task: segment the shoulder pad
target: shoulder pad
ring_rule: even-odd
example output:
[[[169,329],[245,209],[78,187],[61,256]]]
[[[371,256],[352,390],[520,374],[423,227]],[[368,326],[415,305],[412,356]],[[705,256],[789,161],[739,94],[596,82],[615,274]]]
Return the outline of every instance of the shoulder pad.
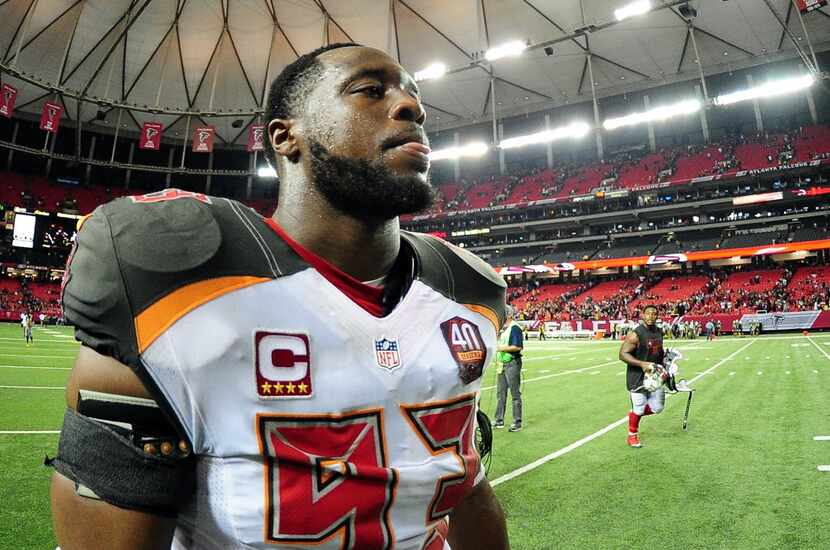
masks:
[[[119,259],[126,264],[151,272],[169,272],[184,271],[200,266],[212,258],[220,248],[223,236],[215,215],[216,206],[213,199],[204,195],[200,198],[184,195],[164,200],[147,201],[147,197],[152,195],[120,198],[101,207],[102,213],[108,217],[112,232],[112,237],[119,249]]]
[[[505,304],[506,284],[490,265],[472,253],[435,237],[406,231],[402,231],[402,240],[413,249],[416,259],[416,277],[435,290],[452,300],[461,304],[478,308],[483,308],[491,313],[485,315],[492,318],[498,330],[506,320]]]
[[[250,284],[291,274],[305,268],[306,264],[271,230],[260,216],[249,208],[235,201],[174,189],[137,197],[125,197],[98,207],[79,230],[64,284],[63,303],[67,320],[76,326],[76,335],[85,345],[139,369],[137,358],[153,336],[141,333],[140,315],[166,296],[182,288],[205,281],[228,280],[227,289],[239,288],[239,281]]]

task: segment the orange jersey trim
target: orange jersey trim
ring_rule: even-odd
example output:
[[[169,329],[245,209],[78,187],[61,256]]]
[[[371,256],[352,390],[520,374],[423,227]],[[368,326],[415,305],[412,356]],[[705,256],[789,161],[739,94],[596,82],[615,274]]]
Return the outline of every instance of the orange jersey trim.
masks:
[[[501,326],[498,316],[496,312],[490,308],[485,306],[474,304],[461,304],[466,308],[487,318],[494,326],[497,334],[499,333]]]
[[[182,287],[164,297],[136,316],[134,320],[138,342],[139,352],[143,353],[160,335],[179,319],[197,307],[230,292],[256,284],[272,280],[270,278],[247,276],[226,276],[197,282]]]

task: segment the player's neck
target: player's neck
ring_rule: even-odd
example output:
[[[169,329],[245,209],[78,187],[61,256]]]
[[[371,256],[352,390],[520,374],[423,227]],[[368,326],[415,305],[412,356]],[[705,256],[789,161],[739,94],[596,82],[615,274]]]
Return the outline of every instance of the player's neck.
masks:
[[[291,208],[281,203],[272,217],[288,235],[303,247],[326,260],[344,272],[362,281],[375,279],[383,276],[390,271],[401,249],[398,218],[377,223],[369,224],[346,215],[326,205],[310,205],[306,203],[303,208]]]

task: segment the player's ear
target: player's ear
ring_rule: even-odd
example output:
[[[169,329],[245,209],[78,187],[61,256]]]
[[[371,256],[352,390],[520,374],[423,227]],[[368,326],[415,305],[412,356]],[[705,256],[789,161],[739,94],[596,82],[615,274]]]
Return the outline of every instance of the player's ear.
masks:
[[[299,149],[294,130],[295,121],[292,119],[272,119],[268,126],[268,134],[270,143],[274,150],[277,156],[281,156],[286,158],[291,162],[295,162],[299,155]]]

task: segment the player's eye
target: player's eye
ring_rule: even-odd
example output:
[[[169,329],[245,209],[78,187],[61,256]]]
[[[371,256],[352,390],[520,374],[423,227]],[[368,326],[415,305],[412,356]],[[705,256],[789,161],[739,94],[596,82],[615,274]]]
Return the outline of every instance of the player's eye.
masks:
[[[385,88],[381,85],[369,85],[371,86],[366,86],[359,89],[358,92],[362,93],[369,97],[376,99],[380,99],[384,97],[385,93]]]

